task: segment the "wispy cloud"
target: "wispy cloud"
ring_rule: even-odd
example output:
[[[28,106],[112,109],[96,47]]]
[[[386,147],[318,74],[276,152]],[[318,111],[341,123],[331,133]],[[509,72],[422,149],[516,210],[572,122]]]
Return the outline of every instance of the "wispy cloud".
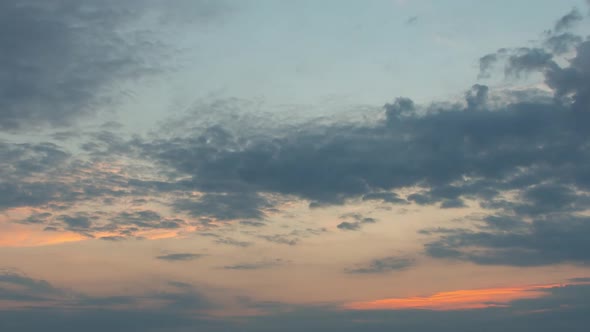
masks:
[[[520,287],[513,287],[482,289],[462,290],[443,292],[421,297],[393,298],[389,298],[372,301],[358,302],[351,303],[344,305],[344,308],[355,310],[399,310],[418,309],[441,310],[458,310],[477,309],[508,306],[513,301],[527,299],[536,299],[549,296],[551,294],[547,290],[566,286],[566,284],[549,284]]]
[[[168,254],[155,257],[160,260],[163,260],[171,262],[184,261],[190,261],[198,259],[203,257],[207,255],[202,254],[186,253],[171,253],[173,254]]]
[[[222,268],[230,270],[254,270],[265,269],[284,265],[288,263],[288,262],[281,259],[275,259],[273,260],[265,260],[249,263],[240,263],[231,265],[227,265]]]
[[[359,274],[375,274],[386,273],[394,271],[400,271],[405,270],[411,267],[416,264],[415,260],[410,258],[392,256],[373,260],[366,265],[362,265],[346,270],[348,273]]]

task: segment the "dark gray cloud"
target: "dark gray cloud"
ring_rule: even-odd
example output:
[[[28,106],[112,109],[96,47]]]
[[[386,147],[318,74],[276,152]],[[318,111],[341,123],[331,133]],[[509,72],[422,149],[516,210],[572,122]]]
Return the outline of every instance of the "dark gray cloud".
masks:
[[[542,48],[530,48],[526,47],[515,50],[514,54],[509,55],[505,71],[507,75],[514,75],[518,77],[523,73],[537,72],[545,69],[550,66],[556,66],[553,58],[553,54]]]
[[[57,218],[59,220],[66,224],[68,229],[87,229],[92,227],[92,222],[91,217],[88,216],[83,213],[74,216],[62,215]]]
[[[47,212],[43,212],[41,213],[34,213],[32,214],[28,217],[20,221],[21,223],[28,224],[43,224],[47,223],[48,218],[52,217],[52,213]]]
[[[484,56],[479,59],[479,71],[478,78],[487,78],[491,76],[491,74],[490,73],[494,66],[498,61],[498,54],[494,53],[492,53]]]
[[[62,165],[69,160],[72,155],[57,145],[49,142],[32,144],[33,143],[9,143],[0,141],[0,165],[2,166],[0,170],[3,180],[13,179],[17,179],[34,175],[42,174],[54,168]]]
[[[257,221],[240,221],[240,225],[255,227],[262,227],[266,226],[266,223]]]
[[[21,302],[40,301],[49,301],[56,297],[63,296],[65,292],[54,287],[45,280],[36,280],[18,272],[7,270],[0,270],[0,300],[4,300]]]
[[[114,232],[113,237],[130,237],[141,231],[156,229],[176,229],[187,225],[184,220],[173,217],[162,216],[151,210],[138,210],[149,201],[143,198],[153,193],[161,194],[163,190],[171,191],[180,188],[147,182],[132,178],[129,174],[138,174],[137,170],[126,170],[119,173],[101,168],[112,163],[111,156],[101,156],[91,160],[85,155],[74,156],[62,147],[52,143],[30,143],[24,144],[0,142],[0,210],[5,211],[18,207],[30,207],[35,209],[28,218],[13,221],[28,224],[42,224],[47,226],[47,230],[58,231],[74,231],[92,238],[95,232]],[[90,210],[87,204],[95,204],[101,201],[105,204],[112,205],[119,203],[121,199],[131,199],[138,211],[112,212]],[[124,145],[121,138],[116,138],[109,143]]]
[[[426,252],[434,257],[465,260],[480,264],[526,266],[535,266],[567,262],[586,264],[590,257],[584,254],[589,250],[581,239],[589,234],[588,219],[579,213],[590,208],[588,172],[577,167],[589,160],[589,151],[582,142],[587,140],[581,132],[588,129],[585,125],[573,123],[577,121],[587,121],[590,107],[590,64],[587,60],[590,53],[590,43],[568,32],[557,35],[550,33],[545,42],[546,48],[523,48],[499,52],[494,55],[496,60],[505,56],[507,73],[518,76],[522,73],[539,72],[545,77],[545,82],[554,92],[554,114],[573,114],[571,127],[560,130],[572,139],[564,139],[560,134],[546,144],[530,136],[530,144],[538,143],[537,149],[543,149],[551,145],[563,143],[561,153],[539,155],[539,161],[503,182],[509,187],[493,186],[497,192],[511,188],[517,191],[516,199],[507,199],[491,196],[486,201],[480,201],[481,207],[503,211],[501,215],[484,217],[475,229],[440,230],[439,239],[426,245]],[[560,66],[555,56],[574,49],[576,54],[565,67]],[[573,11],[560,21],[563,28],[580,19],[578,11]],[[420,199],[418,203],[429,204],[433,201],[428,194],[409,198]],[[529,106],[540,110],[543,106],[529,100]],[[552,127],[557,122],[566,120],[560,117],[545,128]],[[548,169],[548,165],[554,165],[557,169]],[[572,171],[568,176],[562,173]]]
[[[123,236],[104,236],[99,238],[99,239],[105,241],[116,242],[126,240],[127,238]]]
[[[267,241],[277,244],[293,246],[298,244],[299,242],[299,238],[288,235],[280,234],[274,234],[272,235],[259,235],[258,237]]]
[[[160,260],[171,261],[169,262],[184,261],[190,261],[195,260],[201,258],[205,256],[204,254],[184,253],[175,253],[171,254],[168,254],[155,257]]]
[[[323,234],[328,231],[324,228],[311,228],[294,228],[289,232],[270,234],[262,232],[262,230],[257,230],[251,231],[243,230],[242,233],[251,236],[255,238],[261,239],[274,244],[294,246],[300,244],[302,240]]]
[[[586,151],[574,152],[587,134],[577,128],[586,115],[571,112],[558,105],[521,103],[508,105],[502,109],[483,109],[476,112],[467,112],[463,109],[445,109],[423,116],[398,116],[413,108],[409,101],[398,101],[388,107],[388,122],[372,126],[341,126],[337,124],[324,128],[309,128],[285,138],[270,138],[266,141],[254,141],[240,147],[236,138],[226,138],[224,145],[212,146],[197,139],[180,139],[156,141],[146,146],[146,152],[158,161],[176,168],[180,174],[192,176],[191,185],[198,189],[226,192],[249,190],[296,196],[325,204],[339,204],[348,199],[407,187],[418,186],[430,187],[430,203],[456,199],[460,196],[473,197],[492,194],[494,190],[515,188],[508,179],[512,177],[524,178],[522,169],[530,169],[528,176],[535,176],[534,172],[548,171],[547,166],[564,167],[575,159],[585,158]],[[454,196],[434,190],[450,186],[455,185],[457,192]],[[187,209],[195,206],[195,212],[206,207],[181,201],[180,206]],[[207,200],[226,209],[235,204],[218,204],[214,201],[225,196],[213,196]],[[481,87],[479,100],[475,95],[471,105],[485,101]],[[255,207],[268,202],[252,199],[249,206]],[[244,216],[260,216],[258,212],[246,209]],[[236,211],[240,211],[241,203],[236,203]],[[552,151],[559,151],[560,159]]]
[[[0,129],[11,130],[47,123],[54,125],[66,125],[74,118],[96,111],[97,105],[108,103],[113,96],[109,93],[110,83],[140,76],[155,70],[143,54],[153,54],[155,44],[147,40],[134,40],[132,36],[121,33],[119,28],[137,18],[135,14],[143,11],[141,6],[118,5],[114,0],[101,2],[60,0],[46,1],[27,0],[23,1],[2,1],[0,5],[1,24],[0,43],[4,51],[0,57],[0,110]]]
[[[378,200],[395,203],[409,201],[423,205],[440,204],[441,209],[465,207],[465,200],[478,200],[483,208],[503,210],[504,219],[498,218],[481,232],[446,235],[426,248],[435,257],[454,256],[485,264],[535,265],[569,261],[586,261],[584,255],[575,252],[587,249],[577,244],[576,234],[588,232],[580,218],[572,215],[588,208],[588,191],[590,187],[590,174],[585,166],[590,160],[590,152],[587,147],[590,100],[590,42],[569,36],[569,43],[577,53],[564,67],[555,60],[554,47],[538,47],[501,50],[483,62],[484,71],[494,62],[505,62],[507,74],[540,73],[553,92],[554,100],[534,94],[521,96],[499,106],[489,104],[489,88],[477,84],[465,96],[465,105],[432,105],[425,114],[409,99],[401,98],[385,106],[385,121],[374,123],[314,125],[296,130],[241,138],[234,133],[216,127],[214,139],[207,132],[202,136],[158,140],[145,145],[146,153],[156,161],[176,169],[180,174],[192,176],[191,185],[208,191],[266,192],[297,196],[312,201],[315,205],[341,204],[350,199]],[[547,228],[564,238],[563,246],[571,245],[569,249],[549,253],[552,244]],[[403,198],[395,190],[410,187],[423,188],[418,192]],[[338,227],[355,231],[361,225],[355,220],[346,220]],[[517,191],[516,200],[504,200],[501,194],[508,191]],[[518,226],[519,233],[501,234],[511,223]],[[463,255],[468,247],[479,247],[484,251]],[[513,241],[524,246],[513,252]]]
[[[470,91],[465,94],[465,100],[467,104],[467,110],[475,111],[485,109],[488,97],[489,88],[485,85],[475,84]]]
[[[363,201],[382,201],[386,203],[401,204],[410,204],[407,200],[400,198],[399,195],[393,192],[373,192],[375,193],[370,193],[363,196]]]
[[[253,270],[266,269],[279,266],[285,265],[287,262],[281,259],[276,259],[272,260],[266,260],[250,263],[241,263],[230,265],[225,266],[222,268],[229,270]]]
[[[182,286],[169,284],[177,289],[142,294],[135,296],[92,296],[56,288],[46,281],[34,279],[23,274],[7,271],[0,271],[0,301],[22,304],[13,309],[5,306],[0,310],[0,330],[37,331],[77,331],[81,330],[102,332],[107,331],[155,331],[163,329],[169,331],[198,326],[216,326],[208,323],[209,319],[197,312],[218,307],[218,306],[190,285],[186,284]],[[156,301],[160,304],[158,308],[146,309],[143,301],[151,302]]]
[[[289,129],[270,129],[252,134],[236,131],[217,125],[176,136],[140,142],[143,155],[172,171],[179,178],[185,178],[182,183],[171,183],[171,187],[197,190],[207,194],[201,198],[176,200],[173,204],[178,211],[185,211],[193,215],[227,219],[264,217],[264,210],[274,206],[266,197],[275,194],[309,200],[315,206],[342,204],[354,199],[377,200],[387,203],[411,202],[422,205],[438,205],[442,208],[463,208],[468,200],[478,200],[482,207],[490,209],[500,208],[523,217],[568,211],[572,213],[584,209],[590,176],[584,166],[590,159],[590,154],[584,142],[589,139],[585,125],[590,117],[584,110],[590,105],[589,81],[587,57],[590,42],[573,42],[577,55],[564,65],[558,64],[551,49],[540,47],[502,49],[488,58],[505,64],[507,74],[540,73],[552,90],[554,99],[533,92],[507,95],[507,101],[498,103],[498,95],[491,103],[489,87],[475,84],[465,95],[465,104],[434,104],[425,109],[407,98],[399,98],[384,107],[384,120],[366,123],[317,123]],[[518,201],[507,202],[501,199],[502,192],[518,191]],[[345,220],[339,227],[345,229],[358,229],[357,220]],[[406,197],[400,197],[399,189],[418,188],[417,192]]]
[[[191,216],[202,217],[212,217],[218,219],[227,220],[243,218],[259,219],[263,218],[265,214],[262,209],[271,206],[270,202],[259,194],[253,193],[211,193],[197,199],[181,199],[174,202],[174,207],[179,211],[183,211],[188,212]]]
[[[580,44],[584,40],[580,36],[565,32],[561,34],[549,36],[545,42],[545,46],[554,54],[559,55],[569,52],[575,49],[576,45]]]
[[[361,226],[361,224],[357,222],[342,222],[336,226],[336,227],[342,230],[360,230]]]
[[[346,214],[340,217],[350,221],[344,221],[337,225],[337,228],[343,230],[350,230],[348,231],[360,230],[363,225],[368,224],[373,224],[377,222],[377,220],[373,218],[363,216],[359,214],[355,213]]]
[[[233,246],[237,247],[241,247],[243,248],[251,246],[255,244],[253,242],[243,241],[238,240],[228,237],[221,237],[217,239],[216,238],[215,243]]]
[[[453,231],[442,234],[438,240],[426,244],[426,253],[433,257],[470,261],[478,264],[487,265],[535,266],[567,262],[587,264],[590,260],[590,248],[586,239],[590,231],[590,218],[584,217],[576,217],[568,214],[548,217],[540,217],[529,223],[524,223],[517,217],[510,218],[492,217],[487,217],[486,224],[491,226],[476,230],[457,229]]]
[[[417,23],[418,21],[418,16],[412,16],[407,19],[405,23],[407,24],[405,25],[412,25]]]
[[[394,271],[399,271],[407,269],[415,264],[414,260],[409,258],[392,256],[384,258],[376,259],[372,261],[367,265],[345,270],[349,273],[358,274],[375,274],[386,273]]]
[[[24,144],[0,142],[0,210],[6,210],[11,208],[24,206],[45,208],[57,213],[61,213],[69,207],[78,203],[90,200],[116,198],[127,195],[139,194],[139,190],[130,186],[128,177],[100,169],[100,163],[86,160],[83,155],[75,157],[62,147],[51,143]]]
[[[46,230],[55,231],[73,231],[93,239],[96,233],[102,233],[107,232],[115,234],[101,237],[99,239],[110,241],[119,241],[130,238],[137,238],[138,233],[146,231],[163,229],[174,230],[188,225],[184,220],[176,218],[165,217],[156,212],[149,210],[137,210],[139,211],[109,213],[101,211],[89,212],[76,212],[72,214],[62,214],[56,215],[48,212],[34,213],[24,219],[16,222],[27,224],[43,224],[48,226]]]
[[[167,218],[154,211],[148,210],[139,210],[141,211],[127,212],[121,212],[111,219],[111,224],[116,228],[120,228],[123,226],[127,226],[136,227],[140,229],[176,229],[186,225],[185,221],[177,218]],[[108,228],[109,226],[104,227]]]
[[[570,12],[559,19],[556,23],[554,28],[556,32],[561,32],[563,31],[571,28],[577,23],[583,19],[583,17],[579,10],[575,8],[570,11]]]
[[[217,233],[209,232],[200,232],[199,235],[206,237],[210,237],[215,239],[214,242],[218,244],[222,244],[232,246],[245,248],[254,245],[254,243],[252,242],[238,240],[231,237],[223,236]]]
[[[7,131],[36,128],[41,125],[64,126],[83,116],[93,114],[116,103],[126,93],[120,89],[127,83],[160,72],[168,67],[166,59],[177,52],[156,32],[172,25],[186,24],[188,18],[202,22],[209,18],[217,17],[230,8],[223,2],[173,0],[172,5],[164,5],[157,1],[122,1],[107,0],[98,2],[89,0],[5,0],[0,3],[0,45],[4,51],[0,55],[0,129]],[[151,20],[153,26],[144,26]]]
[[[0,141],[0,211],[14,207],[31,206],[41,206],[56,200],[72,202],[79,197],[79,193],[74,192],[68,185],[54,179],[59,176],[56,170],[65,167],[71,162],[71,154],[53,143],[25,143],[21,144],[4,142]],[[46,175],[51,175],[51,179],[47,179]]]

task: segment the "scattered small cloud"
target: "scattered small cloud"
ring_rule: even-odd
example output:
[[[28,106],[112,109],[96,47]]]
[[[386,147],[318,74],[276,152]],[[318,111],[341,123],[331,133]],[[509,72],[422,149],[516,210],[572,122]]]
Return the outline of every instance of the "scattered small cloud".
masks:
[[[222,268],[229,270],[255,270],[271,268],[284,265],[288,263],[287,261],[280,259],[276,259],[272,260],[266,260],[250,263],[241,263],[230,265],[225,266]]]
[[[351,269],[347,269],[346,272],[354,274],[377,274],[386,273],[394,271],[400,271],[405,270],[415,265],[415,260],[409,258],[392,256],[384,258],[376,259],[370,262],[366,265],[362,265]]]
[[[175,253],[171,254],[168,254],[155,257],[157,258],[157,259],[171,262],[184,261],[190,261],[199,259],[207,255],[202,254],[186,253],[185,253]]]

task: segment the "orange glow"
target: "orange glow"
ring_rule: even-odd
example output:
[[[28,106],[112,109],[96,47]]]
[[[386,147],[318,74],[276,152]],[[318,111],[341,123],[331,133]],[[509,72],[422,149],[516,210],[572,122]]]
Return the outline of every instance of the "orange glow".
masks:
[[[64,243],[91,240],[92,238],[73,232],[64,231],[56,232],[43,231],[44,225],[26,225],[13,222],[13,220],[19,220],[38,211],[28,207],[13,208],[4,215],[0,215],[0,247],[31,247],[62,244]],[[195,231],[197,227],[193,226],[187,226],[180,229],[171,231],[167,230],[147,230],[138,232],[136,235],[151,240],[163,239],[181,237],[181,234],[187,234]],[[98,232],[91,234],[97,239],[103,237],[118,236],[118,233],[108,232]]]
[[[506,306],[512,301],[523,299],[534,299],[543,297],[549,294],[543,290],[551,288],[565,286],[562,284],[550,284],[548,285],[541,285],[521,287],[514,287],[450,291],[437,293],[429,296],[421,297],[397,298],[390,298],[371,301],[350,303],[343,306],[345,309],[358,310],[391,310],[414,309],[445,310],[455,310],[476,309],[492,307]]]
[[[178,232],[176,231],[169,231],[167,232],[147,232],[142,234],[146,239],[151,240],[156,240],[163,239],[174,238],[178,237]]]
[[[0,229],[0,247],[19,247],[38,246],[81,241],[87,238],[83,236],[72,232],[63,233],[45,232],[42,230],[31,227],[27,227],[23,225],[11,224],[4,224]]]
[[[63,233],[45,232],[38,226],[32,226],[19,224],[10,222],[11,218],[5,215],[6,216],[0,216],[0,247],[15,247],[38,246],[79,241],[86,238],[82,235],[71,232]],[[19,219],[34,212],[34,210],[30,208],[23,207],[10,210],[10,214],[16,217],[13,219]]]
[[[71,232],[50,232],[44,231],[38,227],[8,223],[2,224],[0,219],[0,247],[32,247],[50,245],[54,245],[66,243],[83,241],[93,239],[77,233]],[[136,234],[150,240],[167,239],[180,237],[180,232],[187,232],[194,231],[195,227],[188,227],[178,231],[151,231],[141,232]],[[99,232],[101,233],[94,233],[95,238],[98,238],[119,235],[116,233]]]

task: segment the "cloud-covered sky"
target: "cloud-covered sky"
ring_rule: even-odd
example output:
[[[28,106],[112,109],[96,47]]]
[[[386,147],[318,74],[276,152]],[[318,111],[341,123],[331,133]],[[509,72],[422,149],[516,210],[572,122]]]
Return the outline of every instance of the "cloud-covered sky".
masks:
[[[0,331],[328,331],[586,331],[590,319],[590,41],[590,9],[586,0],[534,0],[481,2],[469,0],[312,1],[152,0],[108,1],[72,0],[8,0],[0,2],[0,211]]]

